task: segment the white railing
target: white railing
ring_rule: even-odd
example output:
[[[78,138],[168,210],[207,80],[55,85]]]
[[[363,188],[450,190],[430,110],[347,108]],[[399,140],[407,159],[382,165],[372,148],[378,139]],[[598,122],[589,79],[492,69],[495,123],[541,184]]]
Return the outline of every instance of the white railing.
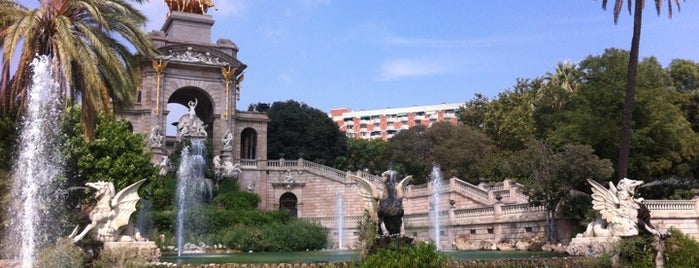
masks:
[[[473,217],[488,216],[494,216],[495,212],[494,207],[482,207],[484,208],[462,209],[453,211],[456,218],[456,219],[463,218]]]
[[[696,209],[694,200],[644,200],[643,203],[649,210],[654,211],[659,211],[663,210],[670,211],[686,210],[693,211]]]
[[[533,206],[528,203],[524,203],[526,204],[507,205],[503,205],[501,208],[502,214],[514,214],[523,213],[542,212],[546,209],[542,206]]]

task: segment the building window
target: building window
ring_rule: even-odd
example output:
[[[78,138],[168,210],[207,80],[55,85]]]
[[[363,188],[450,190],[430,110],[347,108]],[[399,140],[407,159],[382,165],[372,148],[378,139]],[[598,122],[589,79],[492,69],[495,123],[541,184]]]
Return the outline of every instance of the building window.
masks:
[[[532,231],[532,227],[525,227],[525,232],[527,233],[531,233]]]
[[[487,230],[488,234],[493,234],[494,233],[493,228],[488,228]]]
[[[476,234],[476,230],[475,229],[471,229],[470,232],[471,235],[475,235]]]

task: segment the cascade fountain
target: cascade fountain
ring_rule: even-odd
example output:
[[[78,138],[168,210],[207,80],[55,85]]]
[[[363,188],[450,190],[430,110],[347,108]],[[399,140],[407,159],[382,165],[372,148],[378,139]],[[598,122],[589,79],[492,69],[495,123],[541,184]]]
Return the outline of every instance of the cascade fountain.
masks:
[[[338,248],[339,250],[343,250],[344,239],[344,199],[343,194],[345,194],[341,191],[338,191],[338,197],[336,203],[336,216],[337,226],[338,244]]]
[[[64,192],[57,186],[62,170],[60,151],[57,146],[60,135],[62,112],[60,101],[61,90],[59,84],[53,78],[55,65],[49,56],[38,56],[30,65],[33,69],[32,83],[27,93],[27,104],[26,113],[23,118],[18,144],[19,151],[17,161],[14,165],[12,178],[11,202],[9,211],[11,221],[6,235],[4,235],[6,245],[19,245],[18,252],[13,252],[11,258],[19,258],[22,268],[32,267],[38,248],[48,241],[48,237],[55,237],[53,228],[58,226],[50,221],[57,217],[51,214],[58,212],[55,200],[60,200]]]
[[[440,202],[443,185],[442,177],[440,169],[438,165],[434,165],[431,173],[433,193],[432,196],[432,201],[430,202],[432,215],[431,220],[433,227],[433,240],[436,246],[437,250],[441,250],[441,232],[440,207]]]
[[[209,181],[205,179],[206,165],[205,154],[206,156],[206,147],[203,139],[207,137],[205,129],[206,125],[196,115],[195,108],[198,102],[196,100],[188,102],[189,112],[181,117],[177,126],[177,140],[190,143],[182,150],[180,164],[177,172],[176,195],[177,210],[176,223],[176,231],[177,253],[180,257],[184,249],[185,240],[186,224],[185,220],[188,212],[195,211],[197,206],[201,204],[206,200],[206,196],[202,197],[201,191],[195,190],[198,188],[208,189],[210,194],[211,189]]]

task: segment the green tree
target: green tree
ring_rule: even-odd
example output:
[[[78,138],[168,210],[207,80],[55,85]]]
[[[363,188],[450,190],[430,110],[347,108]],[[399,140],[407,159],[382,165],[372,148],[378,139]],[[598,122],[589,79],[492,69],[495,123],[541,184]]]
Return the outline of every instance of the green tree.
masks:
[[[503,165],[502,169],[508,177],[515,178],[524,185],[523,189],[529,198],[530,203],[543,206],[546,210],[546,237],[548,242],[559,242],[555,226],[555,216],[560,203],[571,197],[570,192],[574,189],[580,190],[589,188],[586,184],[586,179],[592,179],[600,181],[609,177],[613,174],[612,161],[598,158],[591,147],[584,145],[567,144],[559,151],[541,141],[533,140],[526,144],[526,148],[513,154]]]
[[[635,92],[637,84],[637,78],[640,44],[640,38],[642,23],[642,13],[645,1],[643,0],[634,0],[633,23],[633,30],[630,53],[627,71],[627,78],[623,110],[622,114],[620,140],[617,168],[617,177],[620,179],[627,177],[628,164],[631,145],[631,137],[635,96]],[[623,5],[624,0],[614,0],[615,4],[613,12],[614,16],[614,23],[616,24]],[[667,0],[668,14],[671,19],[673,3],[673,1],[679,10],[679,0]],[[661,5],[665,1],[661,0],[654,1],[657,13],[660,14]],[[632,12],[632,7],[631,0],[628,0],[627,7],[630,15]],[[606,10],[608,0],[602,0],[602,7]]]
[[[534,139],[536,132],[533,116],[534,109],[533,105],[538,89],[541,87],[542,79],[538,78],[534,79],[524,79],[518,78],[515,86],[511,89],[498,94],[498,98],[490,102],[486,111],[484,126],[485,132],[495,143],[500,149],[516,151],[522,149],[527,140]]]
[[[483,131],[485,126],[484,124],[488,105],[490,102],[488,98],[484,96],[480,93],[476,93],[474,99],[467,102],[459,108],[458,115],[459,123],[470,126],[476,129]]]
[[[373,174],[378,174],[387,169],[387,164],[382,158],[382,154],[388,142],[381,139],[373,139],[369,140],[363,139],[347,138],[347,153],[344,158],[345,164],[341,167],[348,170],[362,170],[366,169]]]
[[[496,148],[491,140],[484,134],[469,126],[463,125],[455,126],[446,122],[439,122],[429,128],[418,126],[401,132],[389,140],[385,150],[383,158],[390,163],[401,173],[413,175],[415,183],[424,183],[431,171],[434,163],[439,164],[445,176],[455,176],[471,182],[478,183],[478,179],[482,176],[495,155]]]
[[[274,102],[270,108],[268,114],[270,121],[268,125],[268,151],[267,158],[274,159],[282,157],[288,159],[304,158],[324,165],[334,165],[340,156],[345,156],[347,149],[346,137],[328,115],[318,109],[309,106],[292,100],[283,102]]]
[[[40,7],[33,9],[29,9],[13,1],[1,0],[0,5],[0,42],[2,46],[3,58],[2,69],[8,70],[14,55],[19,54],[19,63],[10,85],[5,84],[1,87],[2,113],[9,113],[22,103],[15,103],[15,96],[23,97],[30,79],[31,69],[29,65],[36,55],[48,55],[57,63],[55,72],[59,83],[63,86],[65,101],[81,99],[82,105],[81,120],[85,137],[92,138],[98,112],[111,112],[113,103],[117,108],[126,107],[134,100],[136,89],[141,80],[141,70],[135,55],[119,40],[124,40],[134,47],[139,54],[148,57],[155,53],[150,40],[142,28],[147,18],[139,11],[123,0],[104,1],[84,0],[70,0],[40,1]],[[143,0],[135,0],[141,4]],[[3,78],[4,83],[10,82]]]
[[[97,123],[93,142],[88,142],[82,138],[79,120],[79,107],[72,107],[67,110],[64,132],[66,136],[64,158],[65,156],[65,173],[70,186],[84,186],[85,182],[104,181],[110,181],[114,183],[116,189],[120,190],[141,179],[152,179],[156,177],[157,170],[150,162],[151,154],[145,150],[146,146],[144,135],[131,132],[128,121],[122,120],[117,120],[112,116],[103,113],[97,116]],[[78,202],[84,199],[86,193],[72,190],[69,207],[73,207]]]

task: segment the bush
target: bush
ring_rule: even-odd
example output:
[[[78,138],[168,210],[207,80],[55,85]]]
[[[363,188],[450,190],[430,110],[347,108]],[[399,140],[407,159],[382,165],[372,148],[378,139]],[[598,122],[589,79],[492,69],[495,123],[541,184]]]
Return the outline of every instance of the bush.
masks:
[[[36,258],[34,267],[50,267],[59,268],[66,267],[64,268],[82,267],[86,264],[88,257],[81,248],[75,245],[71,239],[66,238],[62,238],[57,241],[55,245],[50,245],[42,249]]]
[[[240,224],[227,228],[212,236],[210,242],[213,244],[221,244],[230,249],[245,251],[288,252],[291,251],[315,250],[324,248],[327,240],[327,230],[320,225],[300,220],[292,220],[286,223],[274,222],[260,225],[250,224]]]
[[[451,256],[441,252],[438,252],[434,244],[420,243],[411,247],[406,247],[399,250],[381,249],[376,253],[368,256],[361,264],[360,267],[365,268],[376,267],[393,268],[408,268],[412,267],[419,268],[436,268],[445,267]]]
[[[667,267],[695,267],[699,266],[699,243],[673,227],[670,230],[670,236],[666,238],[664,243],[665,249],[665,258]]]
[[[619,254],[619,264],[623,267],[633,267],[637,268],[646,267],[655,267],[655,255],[656,253],[652,236],[645,237],[641,236],[635,236],[631,237],[626,237],[621,239],[618,246]]]
[[[259,205],[260,199],[258,195],[253,193],[247,192],[229,192],[220,194],[214,198],[213,202],[217,207],[228,210],[243,209],[255,209]]]

